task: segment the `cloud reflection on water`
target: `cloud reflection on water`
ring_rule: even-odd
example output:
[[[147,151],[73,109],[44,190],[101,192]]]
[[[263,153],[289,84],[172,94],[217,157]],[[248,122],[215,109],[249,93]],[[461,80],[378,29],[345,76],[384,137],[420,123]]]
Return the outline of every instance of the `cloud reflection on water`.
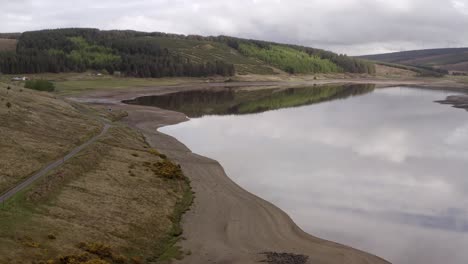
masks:
[[[395,263],[410,264],[438,264],[447,259],[453,264],[468,263],[468,253],[464,252],[468,244],[468,178],[466,172],[468,157],[467,112],[432,102],[446,97],[445,92],[404,88],[380,89],[367,95],[309,106],[242,116],[211,116],[197,119],[161,130],[179,139],[195,152],[217,159],[225,168],[229,176],[246,189],[274,203],[290,214],[299,225],[313,234],[350,245],[379,255]]]

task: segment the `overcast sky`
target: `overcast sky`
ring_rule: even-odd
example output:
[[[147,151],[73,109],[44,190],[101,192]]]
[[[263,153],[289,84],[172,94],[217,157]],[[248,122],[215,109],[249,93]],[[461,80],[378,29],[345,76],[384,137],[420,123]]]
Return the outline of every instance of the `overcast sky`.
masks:
[[[426,48],[468,46],[468,0],[237,0],[233,1],[213,0],[81,0],[72,1],[59,0],[0,0],[0,32],[19,32],[49,28],[78,27],[90,27],[104,29],[128,29],[202,35],[226,35],[306,45],[354,55]]]

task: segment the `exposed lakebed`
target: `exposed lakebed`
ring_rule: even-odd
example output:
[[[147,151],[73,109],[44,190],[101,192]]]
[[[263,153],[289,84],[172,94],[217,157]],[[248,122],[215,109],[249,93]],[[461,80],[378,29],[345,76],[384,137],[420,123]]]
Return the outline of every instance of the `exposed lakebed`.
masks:
[[[243,91],[227,89],[185,92],[155,97],[138,98],[134,103],[157,106],[183,112],[194,118],[187,122],[159,129],[165,133],[174,136],[196,153],[218,160],[232,179],[247,190],[273,203],[285,211],[306,231],[317,236],[349,245],[378,255],[394,263],[411,264],[468,263],[468,229],[468,115],[465,111],[434,102],[456,93],[401,87],[378,89],[367,86],[340,86]]]

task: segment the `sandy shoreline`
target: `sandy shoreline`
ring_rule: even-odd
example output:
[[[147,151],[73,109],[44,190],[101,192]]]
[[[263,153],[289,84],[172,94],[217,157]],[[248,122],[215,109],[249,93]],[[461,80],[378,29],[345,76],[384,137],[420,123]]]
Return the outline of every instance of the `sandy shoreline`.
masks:
[[[219,163],[215,161],[193,153],[181,143],[171,137],[156,131],[161,126],[186,121],[184,114],[157,109],[148,109],[144,107],[122,107],[130,113],[127,122],[132,126],[140,130],[144,134],[151,145],[181,165],[184,172],[192,181],[192,187],[195,192],[195,202],[191,209],[184,217],[183,223],[185,240],[180,244],[185,250],[189,250],[193,253],[185,258],[179,263],[257,263],[264,258],[259,253],[267,251],[286,252],[308,255],[310,263],[388,263],[383,260],[369,254],[340,245],[313,237],[300,230],[286,214],[273,205],[249,193],[241,188],[228,177]]]
[[[180,164],[186,176],[190,178],[195,192],[195,201],[190,211],[183,217],[184,239],[179,245],[193,253],[177,263],[256,263],[265,258],[258,253],[269,251],[295,253],[309,256],[309,263],[389,263],[379,257],[339,244],[317,238],[304,232],[292,221],[288,215],[272,204],[242,189],[228,177],[219,163],[191,152],[185,145],[173,138],[157,131],[160,127],[179,123],[187,120],[184,114],[157,108],[122,104],[122,100],[147,95],[161,94],[170,92],[210,87],[272,86],[288,86],[305,85],[302,83],[254,82],[256,83],[220,83],[168,86],[120,91],[96,92],[73,99],[84,102],[103,104],[110,107],[127,111],[129,115],[125,122],[143,133],[149,144]],[[448,87],[412,81],[399,81],[397,82],[374,82],[380,87],[404,85],[441,87]],[[364,80],[335,80],[326,83],[374,83],[366,79]],[[457,87],[453,89],[465,88],[463,86]]]

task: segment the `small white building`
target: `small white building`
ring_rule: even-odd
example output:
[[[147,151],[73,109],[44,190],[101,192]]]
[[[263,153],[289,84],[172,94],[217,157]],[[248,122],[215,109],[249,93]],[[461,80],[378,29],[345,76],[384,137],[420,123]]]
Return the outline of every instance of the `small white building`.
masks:
[[[10,80],[15,81],[24,81],[29,80],[29,78],[24,76],[22,77],[14,77]]]

